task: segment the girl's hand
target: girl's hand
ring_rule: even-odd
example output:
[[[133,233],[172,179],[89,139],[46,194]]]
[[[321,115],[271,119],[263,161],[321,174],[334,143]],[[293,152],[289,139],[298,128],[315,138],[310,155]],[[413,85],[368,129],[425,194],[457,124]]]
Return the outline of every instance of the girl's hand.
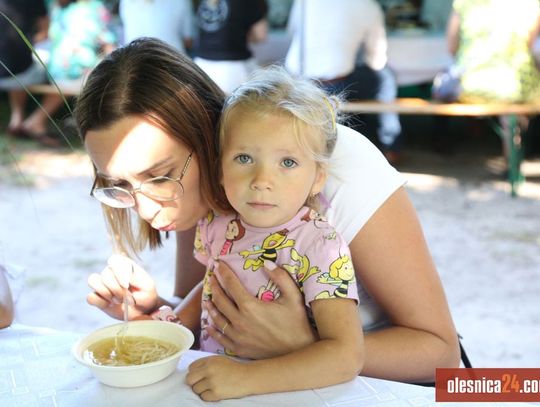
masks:
[[[118,319],[123,319],[123,306],[124,288],[128,288],[133,297],[128,310],[130,320],[154,310],[157,307],[158,297],[154,281],[146,271],[126,256],[118,255],[113,255],[108,260],[108,266],[99,274],[95,273],[91,274],[88,279],[88,284],[94,291],[87,296],[87,301],[89,304],[97,307],[112,317]]]
[[[190,365],[186,377],[186,383],[191,386],[193,391],[204,401],[216,401],[233,398],[237,398],[249,395],[248,382],[249,378],[246,374],[246,363],[236,361],[224,356],[211,356],[197,360]]]
[[[303,298],[298,288],[290,276],[285,270],[278,268],[270,270],[266,267],[266,272],[277,286],[280,292],[279,298],[271,302],[262,302],[247,292],[234,274],[225,263],[220,262],[215,270],[215,274],[210,281],[212,292],[212,301],[204,301],[203,307],[208,310],[213,320],[214,325],[206,328],[208,334],[228,350],[241,357],[260,359],[285,354],[310,344],[317,340],[316,336],[308,321]]]

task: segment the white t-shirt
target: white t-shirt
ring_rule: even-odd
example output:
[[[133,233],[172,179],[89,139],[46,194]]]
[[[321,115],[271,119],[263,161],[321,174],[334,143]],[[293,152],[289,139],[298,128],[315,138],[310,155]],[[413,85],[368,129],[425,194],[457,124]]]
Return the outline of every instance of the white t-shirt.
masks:
[[[330,206],[326,213],[328,220],[344,238],[349,244],[359,231],[377,210],[397,189],[405,184],[404,178],[387,161],[377,148],[365,137],[359,133],[345,126],[338,125],[338,137],[329,170],[330,175],[327,181],[323,192],[324,196],[329,202]],[[364,330],[374,329],[387,322],[382,311],[358,281],[358,291],[360,302],[360,309]]]
[[[124,29],[124,45],[139,37],[154,37],[163,40],[184,54],[185,50],[182,39],[193,38],[194,28],[194,22],[193,9],[191,0],[120,0],[119,13]]]
[[[387,61],[387,42],[382,9],[375,0],[341,0],[337,1],[321,0],[296,0],[291,11],[288,22],[288,32],[293,37],[284,63],[288,71],[294,74],[316,79],[330,80],[350,74],[354,68],[359,55],[368,66],[375,70],[383,69]]]

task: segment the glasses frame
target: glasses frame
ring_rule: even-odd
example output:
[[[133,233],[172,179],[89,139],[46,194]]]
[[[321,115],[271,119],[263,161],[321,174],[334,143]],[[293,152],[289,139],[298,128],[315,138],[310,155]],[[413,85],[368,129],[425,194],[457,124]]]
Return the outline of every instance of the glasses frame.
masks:
[[[154,177],[140,183],[138,187],[131,190],[116,186],[106,187],[96,187],[98,176],[96,176],[90,191],[90,195],[101,203],[114,208],[125,209],[134,207],[136,204],[135,193],[141,193],[151,199],[161,202],[169,202],[181,198],[162,199],[147,194],[141,189],[143,184],[158,180],[172,181],[179,184],[182,190],[182,197],[183,195],[184,189],[181,182],[187,171],[190,163],[192,159],[193,151],[191,151],[185,162],[180,175],[175,179],[165,176]],[[97,190],[106,190],[111,189],[127,193],[132,197],[132,204],[128,206],[116,207],[107,204],[97,198],[93,193]]]

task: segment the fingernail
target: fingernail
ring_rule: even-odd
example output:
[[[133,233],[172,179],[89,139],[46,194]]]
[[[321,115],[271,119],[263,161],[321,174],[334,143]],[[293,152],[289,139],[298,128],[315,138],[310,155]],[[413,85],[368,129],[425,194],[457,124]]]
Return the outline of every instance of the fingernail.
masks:
[[[278,267],[277,266],[274,262],[273,262],[269,260],[265,259],[264,262],[264,266],[267,270],[271,271]]]

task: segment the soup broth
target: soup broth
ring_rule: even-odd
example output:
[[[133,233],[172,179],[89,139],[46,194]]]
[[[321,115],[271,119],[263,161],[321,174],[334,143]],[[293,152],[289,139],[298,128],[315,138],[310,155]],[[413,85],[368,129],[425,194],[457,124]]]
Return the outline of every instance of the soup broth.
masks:
[[[163,359],[179,351],[180,347],[172,343],[143,336],[124,336],[121,341],[115,341],[115,337],[107,338],[99,341],[91,345],[85,352],[85,357],[97,365],[116,366],[122,366],[139,365],[156,361]]]

